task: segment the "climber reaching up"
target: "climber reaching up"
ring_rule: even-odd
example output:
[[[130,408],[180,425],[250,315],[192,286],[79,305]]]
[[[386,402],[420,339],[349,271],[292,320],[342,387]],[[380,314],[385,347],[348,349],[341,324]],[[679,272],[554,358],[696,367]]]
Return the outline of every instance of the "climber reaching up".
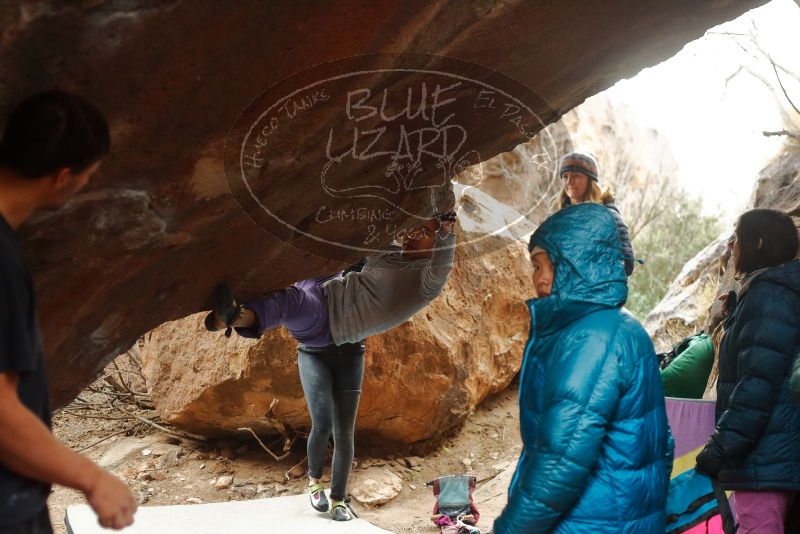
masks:
[[[391,247],[389,251],[369,257],[365,263],[350,267],[345,272],[302,281],[266,296],[238,304],[226,284],[220,284],[214,291],[214,309],[206,318],[205,325],[211,332],[233,327],[243,337],[259,337],[266,331],[284,325],[300,343],[298,350],[298,365],[301,382],[313,425],[307,443],[309,494],[311,505],[317,512],[328,512],[335,521],[350,521],[354,515],[347,502],[347,485],[354,455],[354,431],[364,369],[365,337],[387,330],[407,320],[439,295],[452,268],[455,243],[453,229],[455,213],[450,212],[429,220],[403,235],[398,246]],[[329,502],[322,479],[322,470],[331,433],[335,437]]]
[[[298,369],[312,424],[307,443],[308,471],[308,492],[311,506],[318,512],[329,512],[334,521],[350,521],[355,515],[347,502],[347,485],[354,455],[354,431],[364,371],[365,337],[391,329],[404,322],[426,306],[440,294],[452,269],[455,249],[454,225],[456,218],[453,193],[450,189],[444,212],[400,236],[399,244],[393,244],[388,251],[373,255],[340,273],[300,281],[285,289],[239,304],[226,283],[218,284],[213,293],[213,310],[206,316],[205,325],[209,331],[225,330],[228,336],[233,328],[243,337],[259,337],[266,331],[283,324],[298,341]],[[335,436],[329,501],[321,476],[331,433]]]
[[[301,281],[266,296],[241,303],[235,300],[227,284],[218,285],[213,294],[214,308],[206,317],[205,326],[210,332],[233,328],[243,337],[259,337],[266,331],[283,324],[300,343],[308,347],[319,347],[358,342],[368,336],[386,331],[404,322],[425,307],[441,293],[453,265],[455,238],[453,231],[455,212],[449,211],[427,221],[403,235],[399,245],[391,245],[389,250],[369,257],[361,272],[351,272],[344,276],[340,273]]]

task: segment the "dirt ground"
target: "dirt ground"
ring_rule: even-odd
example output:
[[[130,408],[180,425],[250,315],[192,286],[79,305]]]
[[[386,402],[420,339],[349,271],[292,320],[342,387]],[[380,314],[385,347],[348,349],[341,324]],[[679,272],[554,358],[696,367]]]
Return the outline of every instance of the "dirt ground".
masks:
[[[87,408],[77,412],[63,411],[55,416],[54,433],[76,451],[88,447],[82,452],[126,481],[144,506],[191,504],[260,498],[303,493],[307,483],[304,477],[304,441],[298,441],[287,458],[276,463],[255,441],[195,441],[176,438],[132,418],[110,419],[107,414],[92,418],[92,410]],[[371,457],[359,456],[358,443],[351,487],[366,469],[377,467],[391,471],[402,479],[402,491],[393,499],[379,507],[367,507],[353,500],[353,507],[358,515],[387,530],[406,533],[433,533],[437,531],[429,519],[434,503],[432,492],[424,483],[438,476],[469,472],[477,477],[476,503],[482,515],[478,527],[488,528],[505,503],[505,491],[521,447],[519,436],[516,383],[507,390],[485,401],[468,419],[462,428],[430,454],[422,458],[375,454]],[[49,502],[55,532],[65,534],[64,518],[67,506],[85,502],[81,493],[57,486]],[[90,404],[97,394],[82,395]],[[234,477],[229,487],[216,488],[227,485],[226,476]]]

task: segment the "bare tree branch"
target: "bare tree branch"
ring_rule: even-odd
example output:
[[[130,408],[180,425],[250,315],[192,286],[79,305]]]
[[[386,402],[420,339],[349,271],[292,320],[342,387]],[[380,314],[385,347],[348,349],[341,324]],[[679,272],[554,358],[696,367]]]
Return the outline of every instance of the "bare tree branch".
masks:
[[[725,86],[740,73],[746,72],[763,83],[772,95],[784,123],[787,127],[795,122],[779,95],[781,93],[790,107],[796,114],[800,115],[800,109],[791,98],[783,82],[781,73],[795,80],[800,82],[800,75],[791,71],[778,63],[772,57],[762,46],[759,37],[759,31],[754,19],[750,19],[749,35],[745,35],[735,32],[708,32],[714,34],[728,36],[745,54],[753,59],[753,65],[758,66],[768,62],[777,83],[777,88],[766,76],[750,66],[741,65],[736,71],[726,78]],[[747,46],[741,42],[740,38],[746,38]]]
[[[80,453],[106,441],[111,438],[119,435],[127,433],[131,431],[140,425],[140,423],[137,423],[132,426],[128,428],[123,429],[108,435],[90,444],[79,449],[76,449],[75,452]]]
[[[743,70],[745,66],[741,65],[736,69],[738,70],[735,71],[725,79],[724,84],[727,89],[728,84],[729,86],[730,81],[740,74]]]
[[[733,36],[742,37],[748,37],[751,35],[744,33],[730,32],[724,31],[726,32],[716,31],[708,31],[707,34],[708,35]]]
[[[762,131],[762,135],[766,137],[779,136],[785,136],[793,139],[800,140],[800,134],[795,133],[785,130],[781,130],[779,131]]]
[[[790,76],[790,77],[799,82],[800,82],[800,75],[784,67],[780,64],[776,62],[776,67],[786,75]]]
[[[307,460],[307,456],[305,456],[302,460],[293,466],[288,470],[286,471],[284,475],[284,480],[288,482],[291,478],[295,478],[296,477],[290,475],[294,469],[304,464]]]
[[[151,426],[164,433],[180,439],[187,439],[195,441],[206,441],[206,437],[182,431],[172,430],[160,425],[149,419],[142,417],[137,414],[120,409],[120,411],[126,413],[131,417]]]
[[[284,446],[284,453],[279,456],[277,455],[270,449],[264,443],[254,431],[249,427],[238,428],[239,431],[249,431],[263,449],[277,462],[281,461],[289,456],[291,452],[290,449],[288,451]]]
[[[772,67],[779,85],[786,99],[789,103],[796,113],[800,114],[800,110],[794,103],[791,99],[786,90],[779,75],[778,70],[775,63],[769,55],[768,58]]]

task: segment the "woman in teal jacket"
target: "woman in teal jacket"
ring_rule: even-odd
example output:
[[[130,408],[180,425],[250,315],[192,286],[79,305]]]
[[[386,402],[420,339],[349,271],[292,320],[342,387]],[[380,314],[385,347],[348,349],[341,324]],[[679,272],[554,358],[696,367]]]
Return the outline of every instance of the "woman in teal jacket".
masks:
[[[530,239],[531,258],[538,297],[528,301],[532,320],[520,380],[520,421],[523,449],[510,487],[508,505],[494,524],[494,533],[663,533],[665,529],[665,506],[672,462],[672,439],[666,417],[663,390],[652,342],[638,321],[622,308],[628,293],[618,232],[614,219],[605,207],[594,204],[580,204],[566,207],[545,221]]]

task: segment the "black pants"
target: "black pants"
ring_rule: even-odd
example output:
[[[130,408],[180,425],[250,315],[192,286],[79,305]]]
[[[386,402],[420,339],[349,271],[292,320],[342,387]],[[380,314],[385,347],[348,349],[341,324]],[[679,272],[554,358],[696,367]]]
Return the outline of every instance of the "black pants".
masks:
[[[359,343],[310,348],[302,345],[298,348],[298,363],[301,382],[312,422],[312,426],[307,445],[309,477],[321,478],[329,438],[333,433],[334,443],[330,496],[332,500],[344,500],[347,494],[347,484],[354,456],[354,430],[363,377],[365,345],[363,341]]]
[[[33,518],[25,522],[15,526],[9,527],[0,526],[0,534],[53,534],[52,527],[49,517],[48,508],[45,506],[42,511]]]

